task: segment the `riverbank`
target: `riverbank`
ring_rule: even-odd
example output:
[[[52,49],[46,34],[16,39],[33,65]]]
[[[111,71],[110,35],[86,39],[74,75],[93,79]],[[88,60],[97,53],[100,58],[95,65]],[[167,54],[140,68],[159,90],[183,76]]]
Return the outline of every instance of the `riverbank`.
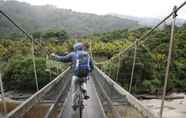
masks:
[[[184,96],[184,99],[167,100],[166,99],[165,104],[163,118],[186,118],[186,94],[181,93],[179,94],[175,93],[171,95],[174,96]],[[152,99],[150,100],[141,100],[142,103],[146,106],[153,112],[157,114],[159,114],[161,103],[161,99]]]
[[[165,103],[163,118],[186,118],[186,94],[182,93],[174,93],[168,96],[170,96],[184,97],[184,99],[180,99],[166,100]],[[23,101],[32,95],[34,93],[28,92],[26,93],[11,91],[5,93],[6,95],[6,100],[9,101],[14,102],[19,104],[22,100]],[[158,114],[160,110],[161,100],[162,99],[150,99],[148,100],[140,100],[143,104],[149,108],[153,113]]]

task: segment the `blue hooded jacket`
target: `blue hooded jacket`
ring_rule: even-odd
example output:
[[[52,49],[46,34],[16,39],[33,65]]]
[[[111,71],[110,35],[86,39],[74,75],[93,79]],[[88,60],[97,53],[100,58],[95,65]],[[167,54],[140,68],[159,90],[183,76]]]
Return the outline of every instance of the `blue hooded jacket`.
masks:
[[[75,67],[76,57],[76,53],[80,53],[78,54],[83,53],[89,54],[87,53],[89,52],[85,51],[85,48],[83,44],[81,43],[76,43],[74,46],[74,51],[69,53],[70,54],[68,54],[64,56],[62,56],[56,55],[57,60],[64,62],[72,62],[73,66],[72,64],[73,70]],[[92,59],[90,57],[90,66],[91,72],[94,68],[94,67]]]

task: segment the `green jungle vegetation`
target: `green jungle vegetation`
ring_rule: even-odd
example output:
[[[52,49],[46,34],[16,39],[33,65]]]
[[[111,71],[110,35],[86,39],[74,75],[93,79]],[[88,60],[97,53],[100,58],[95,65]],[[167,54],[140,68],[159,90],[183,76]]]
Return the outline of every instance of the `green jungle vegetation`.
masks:
[[[92,35],[88,35],[83,37],[75,38],[71,37],[65,30],[49,30],[45,32],[33,32],[34,40],[34,47],[36,59],[36,65],[38,77],[39,85],[40,88],[45,85],[53,79],[62,71],[67,67],[65,66],[60,66],[60,68],[54,64],[47,64],[49,60],[46,55],[50,55],[50,53],[54,52],[60,54],[65,54],[73,50],[73,45],[77,40],[84,42],[88,46],[92,53],[94,59],[100,68],[106,73],[114,80],[116,81],[126,89],[128,89],[131,73],[133,61],[134,48],[130,48],[125,54],[121,54],[120,58],[115,58],[112,62],[105,61],[114,56],[119,52],[125,49],[135,41],[135,39],[141,36],[151,28],[146,27],[133,30],[117,30],[110,32],[100,33],[96,33]],[[142,93],[157,94],[161,93],[164,80],[164,76],[166,64],[166,60],[168,52],[168,48],[170,36],[170,26],[166,25],[163,29],[159,29],[153,32],[143,45],[137,45],[137,56],[135,70],[134,75],[134,79],[132,91],[138,94]],[[6,90],[10,90],[31,91],[35,90],[35,83],[32,59],[31,45],[31,41],[23,36],[14,34],[8,37],[0,36],[0,57],[1,61],[0,68],[3,74],[3,81],[5,85]],[[186,24],[180,27],[176,27],[173,56],[170,77],[168,81],[168,92],[181,92],[186,91]]]

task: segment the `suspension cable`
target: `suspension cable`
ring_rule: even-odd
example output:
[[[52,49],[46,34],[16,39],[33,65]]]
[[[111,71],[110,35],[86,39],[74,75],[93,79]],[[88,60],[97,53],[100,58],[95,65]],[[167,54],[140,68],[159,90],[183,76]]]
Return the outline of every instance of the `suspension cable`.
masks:
[[[37,73],[35,60],[34,49],[34,40],[31,34],[28,33],[20,26],[11,18],[5,13],[1,10],[0,9],[0,14],[1,14],[6,18],[17,28],[30,39],[32,44],[31,43],[32,47],[31,46],[32,50],[31,48],[32,52],[32,58],[34,73],[36,84],[36,88],[38,92],[39,89],[38,84]]]
[[[150,30],[146,32],[146,33],[139,38],[140,39],[136,41],[140,43],[138,43],[140,46],[141,42],[138,41],[142,41],[143,44],[144,42],[145,41],[149,39],[146,39],[151,33],[161,25],[167,20],[175,13],[173,12],[171,12],[171,13],[156,25]],[[108,59],[108,63],[110,60],[114,60],[115,58],[120,57],[118,56],[126,52],[127,51],[129,51],[127,50],[135,46],[135,41],[134,43],[128,46],[128,48],[126,48],[120,52],[118,54],[114,56],[109,60]],[[180,6],[175,9],[175,10],[177,13],[180,9],[186,5],[186,1],[184,2],[180,5]],[[105,61],[103,64],[106,63]],[[144,41],[141,40],[145,39],[144,40]]]
[[[160,112],[160,118],[164,117],[163,116],[164,102],[166,93],[167,83],[169,76],[171,62],[172,58],[173,47],[174,43],[173,45],[174,41],[174,37],[175,23],[177,15],[177,10],[176,6],[174,6],[173,11],[174,14],[172,14],[172,22],[171,31],[171,35],[169,45],[169,50],[167,60],[167,62],[165,76],[164,86],[163,89],[162,100]]]
[[[90,51],[91,58],[93,59],[92,46],[92,40],[91,40],[89,45],[90,45],[89,51]]]
[[[106,73],[104,65],[100,65],[100,67],[101,67],[103,72]]]
[[[112,65],[111,67],[112,61],[109,65],[109,73],[108,71],[110,78],[112,78]]]
[[[133,80],[134,71],[136,63],[136,59],[137,47],[137,40],[139,39],[136,39],[135,43],[134,54],[133,59],[133,63],[131,75],[129,89],[129,94],[131,91]]]
[[[2,11],[0,9],[0,14],[1,14],[5,17],[14,25],[16,26],[14,27],[16,27],[21,31],[31,40],[32,40],[32,36],[29,34],[21,27],[16,23],[15,23],[13,19],[11,18],[6,14]]]
[[[49,74],[50,82],[52,80],[51,75],[51,67],[49,57],[50,56],[46,55],[46,64]]]

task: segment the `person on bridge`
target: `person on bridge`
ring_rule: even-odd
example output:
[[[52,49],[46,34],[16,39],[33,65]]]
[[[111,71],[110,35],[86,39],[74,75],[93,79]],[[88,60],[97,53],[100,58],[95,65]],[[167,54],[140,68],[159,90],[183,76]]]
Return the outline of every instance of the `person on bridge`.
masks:
[[[84,95],[84,99],[89,99],[89,96],[87,95],[86,86],[86,81],[88,80],[89,74],[90,73],[91,73],[94,68],[93,62],[90,56],[86,50],[86,46],[82,43],[75,43],[73,49],[74,47],[74,51],[64,56],[57,55],[53,53],[50,55],[59,61],[66,62],[72,62],[72,66],[74,74],[72,77],[71,87],[72,93],[72,103],[73,101],[72,108],[75,109],[76,109],[76,92],[77,88],[79,85],[79,81],[83,81],[83,87],[82,85]]]

